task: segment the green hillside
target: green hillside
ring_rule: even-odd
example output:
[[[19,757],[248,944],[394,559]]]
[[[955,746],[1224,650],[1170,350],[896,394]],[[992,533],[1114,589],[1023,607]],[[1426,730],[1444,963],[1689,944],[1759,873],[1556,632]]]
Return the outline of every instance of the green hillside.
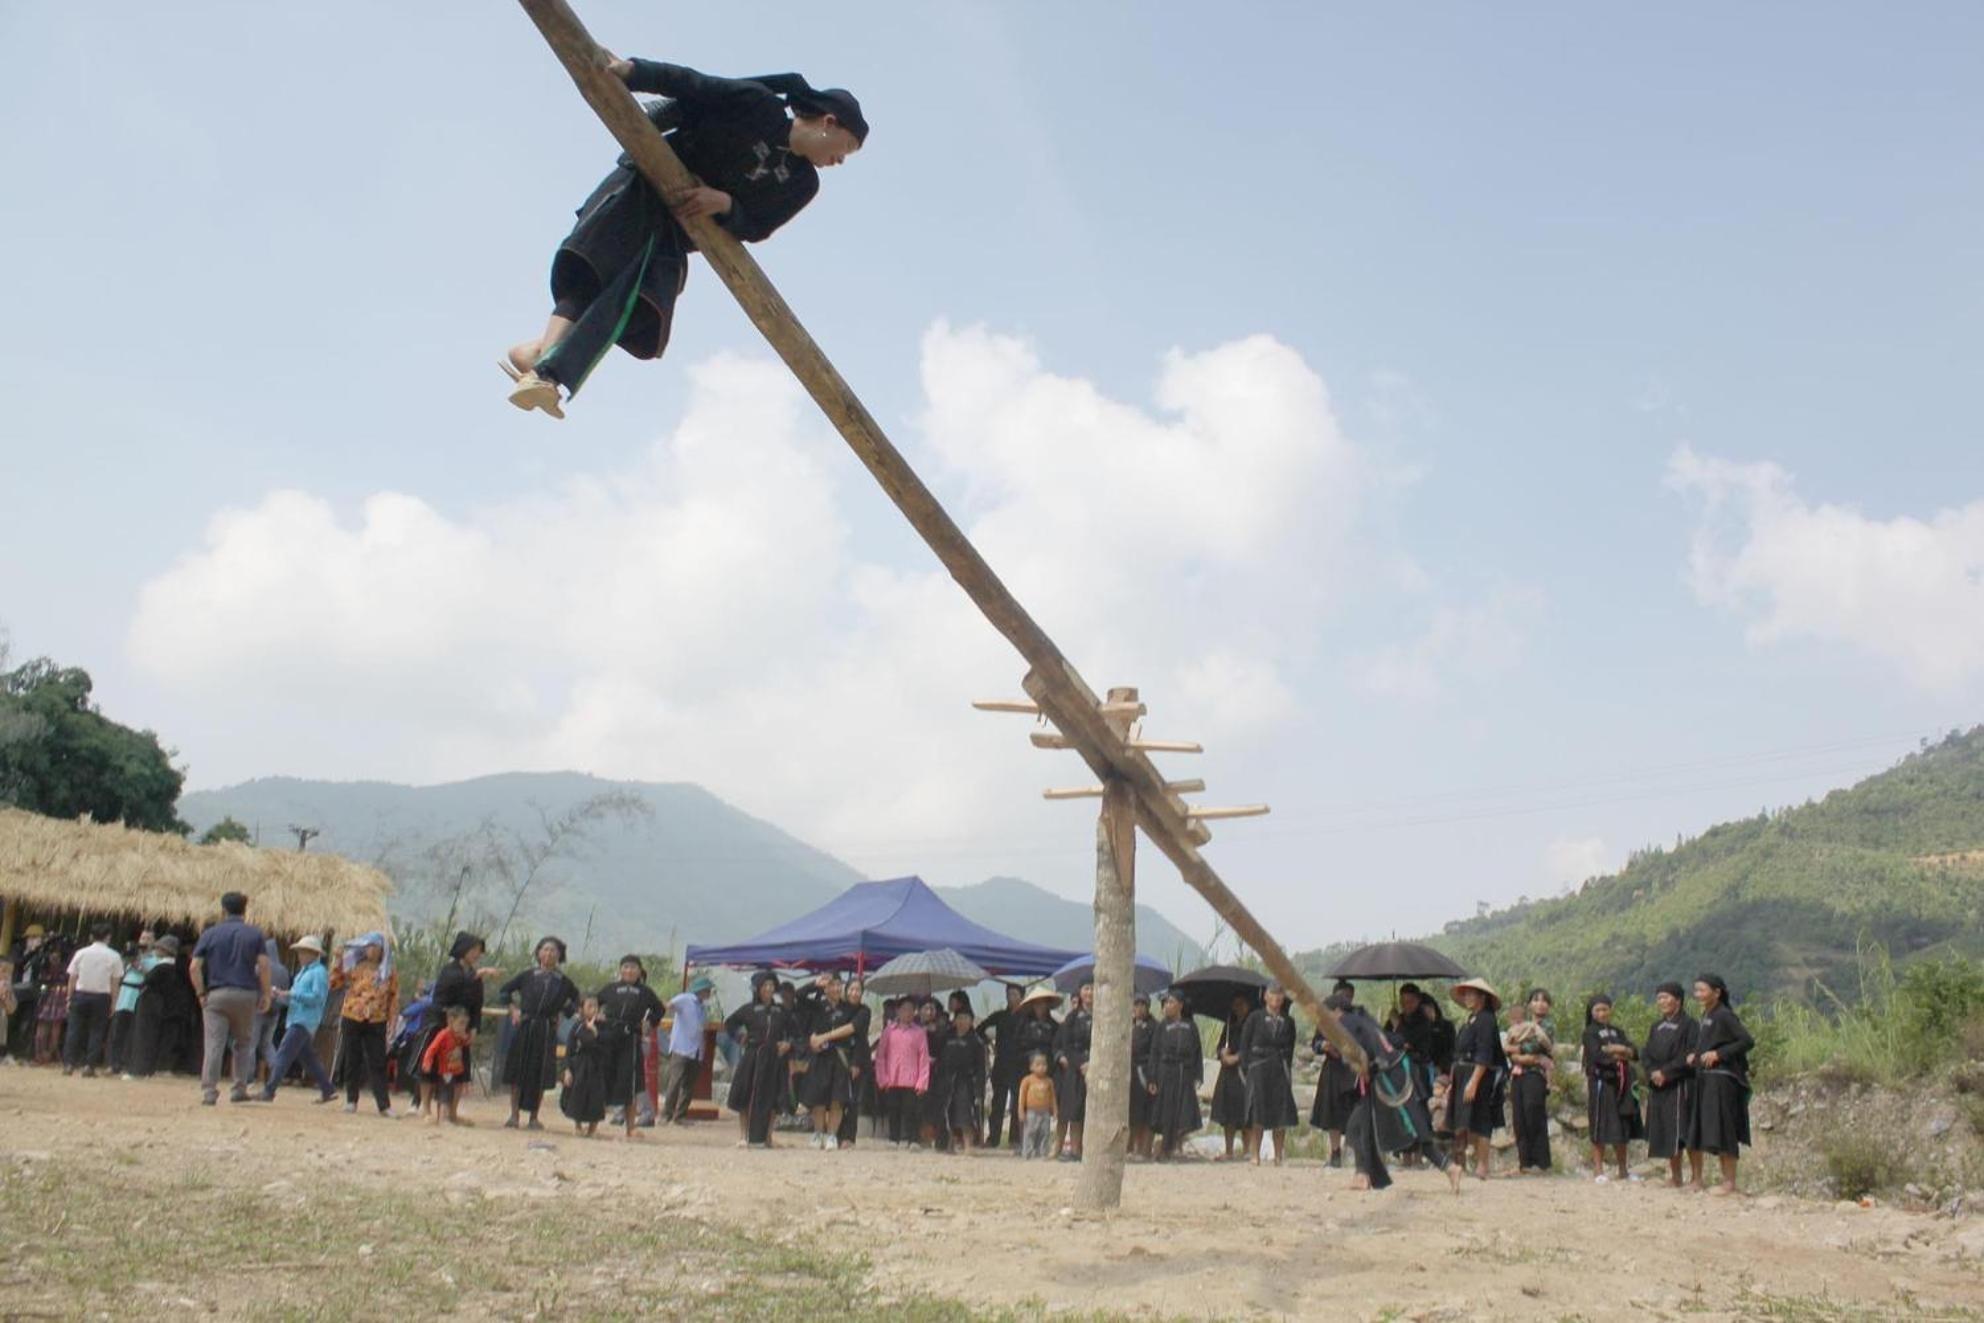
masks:
[[[1695,839],[1637,852],[1620,873],[1591,880],[1571,896],[1532,902],[1452,924],[1431,940],[1469,969],[1506,985],[1540,981],[1570,993],[1597,988],[1646,991],[1659,981],[1715,969],[1742,993],[1806,991],[1814,978],[1848,991],[1858,942],[1880,942],[1900,960],[1938,948],[1984,949],[1984,726],[1913,753],[1891,769],[1819,801],[1714,827]]]

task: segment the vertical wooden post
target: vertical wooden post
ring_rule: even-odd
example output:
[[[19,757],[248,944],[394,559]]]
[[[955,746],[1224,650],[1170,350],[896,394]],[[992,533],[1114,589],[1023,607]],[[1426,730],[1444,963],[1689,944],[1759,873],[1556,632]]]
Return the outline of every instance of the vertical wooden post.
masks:
[[[1134,989],[1135,920],[1134,901],[1136,814],[1134,791],[1121,777],[1106,777],[1096,836],[1097,862],[1094,907],[1094,961],[1095,1007],[1083,1139],[1083,1158],[1075,1199],[1083,1209],[1106,1210],[1120,1205],[1129,1126],[1130,1090],[1134,1083],[1130,1047]],[[1111,688],[1107,701],[1128,709],[1138,704],[1138,691],[1133,688]],[[1126,736],[1133,718],[1124,712],[1107,718],[1118,736]]]

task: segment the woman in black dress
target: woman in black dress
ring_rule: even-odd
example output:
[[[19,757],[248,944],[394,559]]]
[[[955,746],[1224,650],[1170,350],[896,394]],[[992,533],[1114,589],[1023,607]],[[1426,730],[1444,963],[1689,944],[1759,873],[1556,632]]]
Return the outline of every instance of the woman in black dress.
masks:
[[[179,939],[171,934],[158,938],[153,950],[157,961],[144,975],[133,1025],[130,1074],[146,1078],[160,1071],[178,1070],[182,1051],[183,1025],[199,1009],[193,991],[179,960]]]
[[[511,348],[503,367],[518,382],[510,402],[562,417],[561,396],[576,392],[601,357],[616,343],[639,359],[658,358],[667,344],[675,301],[686,278],[687,255],[695,247],[679,221],[707,216],[741,241],[762,241],[812,200],[819,187],[819,170],[839,164],[859,150],[869,131],[857,100],[843,89],[814,90],[796,73],[745,80],[711,77],[677,65],[615,58],[607,67],[631,90],[670,98],[648,112],[700,185],[664,202],[625,157],[581,208],[577,225],[556,254],[551,273],[553,312],[541,337]]]
[[[732,1076],[725,1104],[737,1115],[740,1129],[739,1147],[772,1148],[772,1122],[783,1095],[786,1075],[785,1059],[790,1050],[785,1011],[777,999],[779,980],[771,971],[761,971],[752,978],[752,1002],[734,1011],[725,1021],[725,1030],[742,1046]]]
[[[1197,1090],[1203,1078],[1203,1050],[1196,1025],[1184,1013],[1184,997],[1174,989],[1163,996],[1164,1018],[1153,1030],[1141,1074],[1149,1101],[1149,1124],[1154,1137],[1155,1157],[1158,1162],[1177,1155],[1185,1139],[1202,1126]]]
[[[606,1072],[606,1052],[598,997],[588,996],[582,999],[578,1017],[572,1026],[567,1039],[559,1102],[561,1111],[574,1122],[576,1131],[583,1137],[594,1137],[598,1122],[605,1116]]]
[[[1525,1000],[1527,1016],[1520,1025],[1512,1022],[1503,1042],[1510,1062],[1509,1110],[1518,1162],[1517,1175],[1548,1173],[1553,1165],[1549,1136],[1549,1096],[1554,1069],[1555,1029],[1550,1017],[1554,1004],[1551,994],[1544,988],[1533,988]]]
[[[1130,1120],[1129,1153],[1148,1159],[1151,1155],[1152,1133],[1150,1114],[1151,1097],[1147,1087],[1145,1067],[1156,1025],[1150,1014],[1150,997],[1139,992],[1133,999],[1133,1020],[1131,1030],[1131,1075],[1129,1112]]]
[[[934,1092],[939,1093],[944,1127],[948,1135],[950,1151],[955,1154],[979,1146],[988,1069],[986,1045],[973,1030],[974,1015],[968,1004],[953,1012],[951,1034],[945,1039],[939,1056],[933,1061]]]
[[[1649,1158],[1665,1158],[1669,1164],[1669,1187],[1683,1188],[1682,1157],[1688,1156],[1693,1184],[1700,1185],[1702,1160],[1700,1153],[1689,1150],[1686,1143],[1694,1092],[1691,1069],[1686,1056],[1696,1048],[1697,1023],[1685,1013],[1682,986],[1676,982],[1661,983],[1654,996],[1660,1017],[1651,1028],[1640,1055],[1649,1090],[1646,1109],[1646,1129]]]
[[[1234,1157],[1236,1140],[1243,1134],[1246,1126],[1246,1088],[1239,1049],[1241,1032],[1254,1007],[1250,999],[1243,995],[1235,995],[1214,1053],[1220,1065],[1215,1078],[1211,1103],[1211,1122],[1223,1129],[1225,1146],[1221,1160],[1229,1161]]]
[[[1604,1153],[1608,1147],[1613,1152],[1618,1180],[1628,1180],[1627,1152],[1630,1141],[1645,1137],[1632,1065],[1639,1053],[1624,1033],[1612,1023],[1613,1000],[1602,993],[1588,1001],[1582,1045],[1582,1056],[1587,1088],[1587,1114],[1594,1180],[1605,1182]]]
[[[864,1004],[865,986],[860,976],[847,980],[843,996],[853,1032],[846,1042],[853,1100],[844,1113],[837,1131],[838,1143],[843,1146],[854,1146],[858,1138],[860,1116],[865,1115],[875,1119],[870,1128],[879,1121],[879,1097],[873,1081],[873,1044],[870,1039],[873,1012]]]
[[[837,973],[820,975],[799,997],[800,1013],[807,1027],[807,1046],[811,1056],[809,1068],[800,1080],[800,1100],[810,1113],[814,1131],[814,1147],[837,1151],[841,1119],[854,1100],[853,1079],[849,1058],[850,1042],[855,1031],[855,1008],[847,1004],[843,980]]]
[[[1722,1182],[1708,1193],[1725,1197],[1737,1193],[1739,1148],[1750,1143],[1748,1054],[1754,1047],[1754,1039],[1734,1011],[1726,982],[1716,974],[1698,975],[1693,992],[1701,1011],[1695,1050],[1688,1055],[1685,1062],[1695,1070],[1696,1091],[1690,1149],[1718,1155]]]
[[[485,952],[485,943],[480,937],[461,930],[454,938],[447,961],[437,975],[416,1037],[407,1055],[417,1068],[408,1073],[416,1078],[420,1108],[424,1114],[433,1087],[426,1079],[420,1079],[417,1067],[433,1037],[446,1027],[449,1010],[460,1006],[467,1015],[467,1033],[472,1038],[480,1027],[484,1003],[485,980],[497,971],[479,969],[479,963]]]
[[[1359,1076],[1357,1071],[1345,1063],[1337,1049],[1318,1028],[1312,1038],[1311,1050],[1321,1058],[1322,1064],[1310,1117],[1311,1128],[1327,1132],[1329,1137],[1329,1166],[1339,1169],[1343,1164],[1343,1142],[1350,1115],[1359,1102]],[[1354,986],[1349,980],[1339,980],[1333,987],[1331,998],[1342,997],[1346,1006],[1354,1004]]]
[[[941,1008],[934,998],[925,998],[917,1009],[918,1022],[924,1029],[933,1082],[921,1099],[921,1135],[924,1144],[942,1150],[949,1147],[949,1131],[941,1092],[935,1085],[935,1075],[944,1045],[952,1034],[952,1020],[940,1012]],[[957,993],[951,997],[952,1015],[961,994]]]
[[[1491,1135],[1499,1125],[1508,1066],[1495,1013],[1500,1009],[1500,997],[1484,979],[1470,979],[1453,985],[1452,996],[1469,1014],[1458,1032],[1448,1098],[1448,1124],[1453,1134],[1455,1158],[1465,1166],[1472,1156],[1474,1173],[1479,1179],[1488,1180],[1492,1173]]]
[[[579,991],[562,970],[567,948],[560,938],[547,935],[535,947],[535,966],[517,974],[500,988],[501,1003],[508,1007],[514,1036],[505,1060],[501,1081],[509,1088],[511,1111],[504,1128],[518,1128],[521,1114],[529,1114],[528,1129],[541,1130],[539,1115],[544,1093],[556,1079],[556,1049],[560,1019],[579,1007]]]
[[[605,1107],[619,1109],[626,1138],[636,1139],[639,1114],[636,1099],[645,1083],[641,1049],[648,1027],[663,1020],[667,1008],[648,984],[644,962],[635,954],[624,955],[618,967],[616,981],[601,988],[596,996],[600,1009],[598,1032]]]
[[[1262,1008],[1251,1013],[1241,1030],[1239,1055],[1246,1084],[1246,1142],[1250,1163],[1259,1166],[1264,1135],[1273,1133],[1275,1166],[1283,1163],[1286,1131],[1300,1123],[1292,1087],[1292,1071],[1296,1040],[1295,1022],[1287,1013],[1287,994],[1278,984],[1268,987]]]
[[[1080,986],[1075,1005],[1061,1024],[1055,1043],[1057,1121],[1056,1150],[1065,1160],[1079,1160],[1082,1155],[1087,1090],[1086,1078],[1093,1033],[1093,983],[1085,983]]]

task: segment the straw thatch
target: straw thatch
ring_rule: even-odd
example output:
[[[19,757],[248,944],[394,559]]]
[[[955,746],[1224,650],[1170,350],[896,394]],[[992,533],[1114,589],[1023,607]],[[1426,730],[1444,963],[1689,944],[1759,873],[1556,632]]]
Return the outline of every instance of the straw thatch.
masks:
[[[236,843],[200,846],[174,835],[132,829],[122,825],[58,819],[0,807],[0,897],[35,911],[123,917],[200,927],[219,918],[218,897],[230,889],[249,896],[249,920],[277,937],[329,932],[349,935],[388,927],[386,901],[393,885],[383,873],[336,855],[258,848]]]

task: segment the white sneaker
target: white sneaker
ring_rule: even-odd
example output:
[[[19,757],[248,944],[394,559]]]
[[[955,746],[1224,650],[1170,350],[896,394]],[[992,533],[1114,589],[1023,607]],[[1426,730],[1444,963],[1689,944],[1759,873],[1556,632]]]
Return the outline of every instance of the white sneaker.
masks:
[[[127,1082],[134,1081],[136,1077],[131,1073],[126,1072],[120,1075],[120,1079]]]
[[[823,1135],[824,1147],[826,1151],[838,1151],[840,1145],[836,1135]]]
[[[357,1107],[355,1102],[347,1102],[342,1110],[347,1114],[355,1114]]]

